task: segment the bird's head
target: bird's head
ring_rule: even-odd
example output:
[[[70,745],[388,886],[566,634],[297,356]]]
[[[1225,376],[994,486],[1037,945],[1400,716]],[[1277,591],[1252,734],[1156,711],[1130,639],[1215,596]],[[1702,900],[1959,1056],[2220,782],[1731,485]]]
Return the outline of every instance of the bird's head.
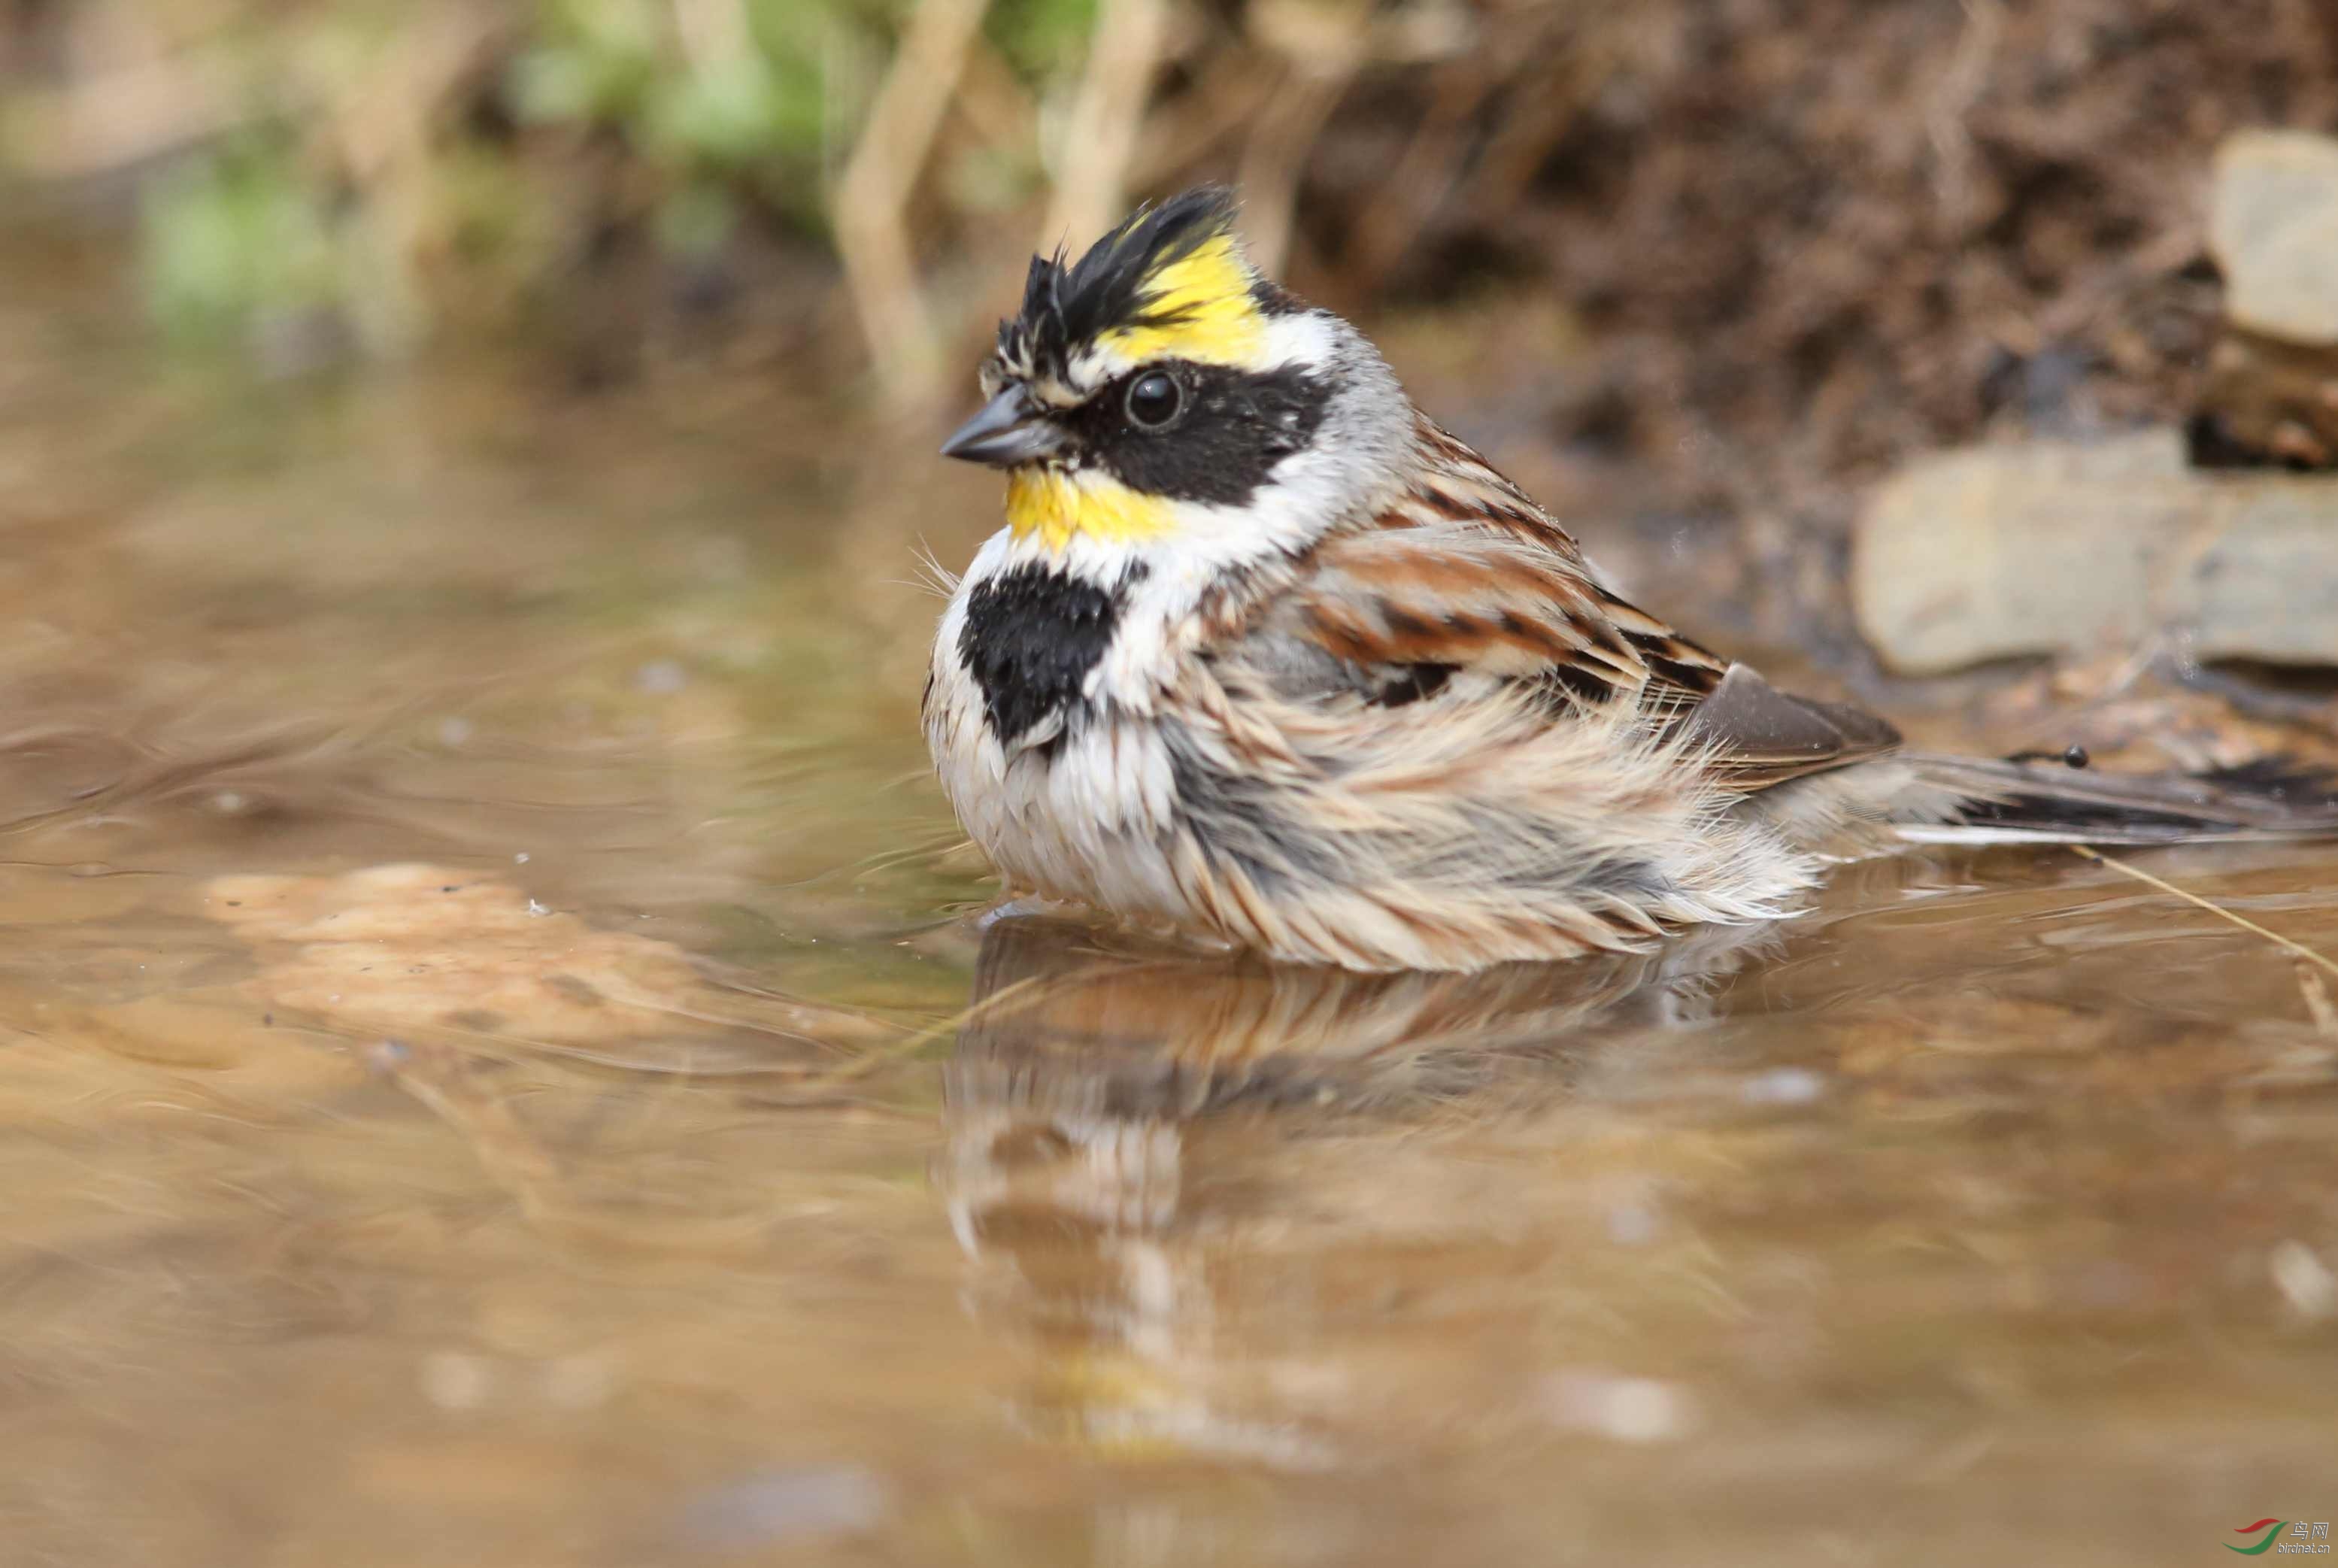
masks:
[[[1062,253],[1033,259],[1020,310],[1004,322],[979,378],[986,403],[941,448],[945,456],[996,466],[1008,473],[1007,521],[1017,538],[1059,555],[1076,545],[1118,554],[1172,540],[1230,559],[1296,545],[1326,529],[1395,462],[1410,428],[1409,407],[1380,358],[1352,327],[1285,292],[1253,269],[1233,228],[1234,197],[1223,188],[1203,187],[1135,213],[1067,266]]]

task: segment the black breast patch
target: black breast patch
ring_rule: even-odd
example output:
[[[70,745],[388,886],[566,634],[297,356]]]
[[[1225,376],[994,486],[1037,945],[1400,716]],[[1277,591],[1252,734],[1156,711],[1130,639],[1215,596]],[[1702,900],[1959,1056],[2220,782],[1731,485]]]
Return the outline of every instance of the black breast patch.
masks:
[[[959,657],[982,691],[988,722],[1003,745],[1008,745],[1080,696],[1086,677],[1104,656],[1117,625],[1130,588],[1146,574],[1143,564],[1133,564],[1114,588],[1106,589],[1078,577],[1037,564],[1018,567],[983,582],[972,591],[958,644]]]

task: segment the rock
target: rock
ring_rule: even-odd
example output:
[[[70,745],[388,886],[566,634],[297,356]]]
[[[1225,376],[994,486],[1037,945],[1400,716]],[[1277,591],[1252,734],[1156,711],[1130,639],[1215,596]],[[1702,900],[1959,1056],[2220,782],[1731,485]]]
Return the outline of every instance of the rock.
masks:
[[[2225,279],[2225,318],[2189,428],[2191,458],[2199,466],[2280,466],[2311,470],[2338,466],[2338,140],[2311,133],[2252,131],[2228,137],[2216,152],[2208,242]]]
[[[766,1552],[776,1546],[873,1530],[881,1523],[891,1506],[890,1489],[876,1475],[855,1466],[831,1465],[772,1470],[720,1485],[693,1499],[683,1514],[682,1534],[688,1546],[725,1554]]]
[[[712,983],[680,946],[628,931],[598,929],[575,915],[555,911],[500,878],[454,867],[410,864],[377,866],[336,876],[246,874],[217,877],[206,886],[205,913],[231,927],[253,949],[259,965],[243,987],[256,1007],[340,1033],[422,1041],[448,1036],[471,1043],[491,1035],[538,1046],[623,1053],[629,1062],[683,1063],[702,1071],[728,1064],[775,1067],[795,1052],[823,1060],[840,1045],[885,1038],[887,1026],[850,1009],[744,994]]]
[[[2236,326],[2277,340],[2306,345],[2338,346],[2338,140],[2306,132],[2247,131],[2228,137],[2215,154],[2209,230],[2209,246],[2226,280],[2226,318]]]
[[[1888,665],[1905,673],[1936,673],[2016,655],[2084,652],[2136,644],[2159,630],[2189,630],[2197,657],[2251,659],[2286,664],[2338,664],[2338,481],[2276,473],[2204,474],[2186,468],[2182,436],[2162,429],[2093,445],[2043,443],[1960,450],[1920,460],[1876,489],[1855,528],[1852,590],[1857,622]]]
[[[2338,348],[2286,344],[2228,327],[2211,354],[2196,415],[2189,427],[2191,462],[2200,467],[2284,466],[2295,469],[2338,468]]]

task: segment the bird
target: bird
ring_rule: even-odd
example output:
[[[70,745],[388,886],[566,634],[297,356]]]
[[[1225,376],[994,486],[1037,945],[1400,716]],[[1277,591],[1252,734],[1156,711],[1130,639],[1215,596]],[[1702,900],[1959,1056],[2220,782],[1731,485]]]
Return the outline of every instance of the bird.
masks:
[[[933,646],[921,722],[945,795],[1016,903],[1082,906],[1129,926],[1286,962],[1367,971],[1464,970],[1641,948],[1697,924],[1763,922],[1791,914],[1835,862],[1936,842],[2149,843],[2338,833],[2338,806],[2325,782],[2277,766],[2205,776],[2116,774],[2068,759],[1969,759],[1911,751],[1892,725],[1853,706],[1790,694],[1617,593],[1550,513],[1416,405],[1363,331],[1262,275],[1242,245],[1233,191],[1206,185],[1137,211],[1077,257],[1037,255],[977,377],[983,404],[940,451],[1005,473],[1005,519],[954,583]]]

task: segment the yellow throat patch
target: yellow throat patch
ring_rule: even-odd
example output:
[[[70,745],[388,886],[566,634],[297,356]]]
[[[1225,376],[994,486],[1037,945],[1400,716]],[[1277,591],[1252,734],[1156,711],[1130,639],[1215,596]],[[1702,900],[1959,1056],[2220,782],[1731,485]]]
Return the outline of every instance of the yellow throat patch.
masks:
[[[1006,510],[1008,525],[1017,539],[1039,534],[1051,552],[1061,553],[1077,534],[1115,543],[1133,543],[1166,534],[1174,525],[1171,503],[1131,490],[1115,480],[1095,473],[1070,473],[1049,469],[1018,469],[1009,475]]]
[[[1100,334],[1097,344],[1138,362],[1174,357],[1201,363],[1257,368],[1265,348],[1265,320],[1252,292],[1253,278],[1233,233],[1219,234],[1184,256],[1158,268],[1145,281],[1141,291],[1146,313],[1170,317],[1164,324],[1117,328]]]

